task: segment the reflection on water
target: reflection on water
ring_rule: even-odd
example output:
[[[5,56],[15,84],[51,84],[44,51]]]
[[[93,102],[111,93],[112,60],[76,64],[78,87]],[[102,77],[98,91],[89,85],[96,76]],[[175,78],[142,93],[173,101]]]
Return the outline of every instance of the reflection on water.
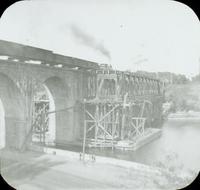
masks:
[[[147,145],[142,147],[136,151],[124,151],[120,150],[102,149],[88,149],[85,151],[99,155],[113,157],[120,159],[128,160],[146,164],[151,165],[158,165],[159,162],[164,163],[165,167],[170,167],[170,165],[181,166],[181,168],[190,169],[194,169],[198,171],[200,168],[200,125],[200,120],[182,119],[172,119],[174,120],[169,120],[164,124],[162,133],[161,137],[153,141]],[[70,150],[77,151],[81,151],[81,147],[74,147]]]

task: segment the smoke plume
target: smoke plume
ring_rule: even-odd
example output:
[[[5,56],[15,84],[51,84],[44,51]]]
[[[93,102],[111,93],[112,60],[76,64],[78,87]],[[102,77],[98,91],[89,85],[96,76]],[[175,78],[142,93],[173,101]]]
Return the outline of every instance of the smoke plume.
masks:
[[[110,60],[111,59],[110,54],[110,52],[105,48],[103,44],[99,42],[94,38],[80,29],[80,28],[74,25],[72,25],[71,24],[70,29],[72,33],[76,39],[77,41],[78,39],[79,43],[81,43],[86,46],[94,49],[99,52]]]

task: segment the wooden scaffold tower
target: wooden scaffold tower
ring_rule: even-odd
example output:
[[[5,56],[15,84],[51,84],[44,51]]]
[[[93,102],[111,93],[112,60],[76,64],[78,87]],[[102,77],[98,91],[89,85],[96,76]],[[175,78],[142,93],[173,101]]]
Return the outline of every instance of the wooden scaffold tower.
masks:
[[[121,109],[120,110],[121,105],[116,103],[117,102],[111,103],[113,102],[106,103],[108,102],[100,102],[94,101],[96,102],[85,102],[85,117],[84,126],[86,129],[86,139],[90,142],[90,146],[95,147],[114,147],[114,143],[120,138],[120,131],[119,129],[120,123],[119,117]]]
[[[117,142],[124,140],[136,141],[138,137],[144,136],[145,127],[149,127],[151,124],[153,109],[153,105],[150,97],[155,95],[159,95],[159,84],[157,80],[141,76],[138,76],[132,73],[127,73],[115,71],[109,69],[97,71],[96,86],[96,95],[93,99],[85,99],[84,104],[84,143],[91,147],[110,147],[114,148]]]

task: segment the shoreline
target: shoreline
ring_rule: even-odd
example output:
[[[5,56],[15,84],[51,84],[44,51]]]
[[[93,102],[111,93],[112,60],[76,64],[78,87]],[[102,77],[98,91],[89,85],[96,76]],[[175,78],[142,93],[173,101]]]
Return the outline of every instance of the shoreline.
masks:
[[[200,112],[177,112],[175,113],[170,113],[167,118],[171,120],[172,119],[177,119],[188,120],[186,119],[190,120],[192,119],[196,120],[200,120]]]

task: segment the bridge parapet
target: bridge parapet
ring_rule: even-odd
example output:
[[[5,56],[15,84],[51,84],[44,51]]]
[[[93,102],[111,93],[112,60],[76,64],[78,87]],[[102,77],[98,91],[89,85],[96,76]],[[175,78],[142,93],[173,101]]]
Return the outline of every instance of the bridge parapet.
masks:
[[[17,60],[21,62],[34,61],[39,61],[38,64],[52,66],[74,68],[79,67],[77,68],[92,69],[98,69],[99,67],[97,63],[80,59],[72,57],[57,54],[52,51],[47,50],[39,48],[29,46],[16,43],[3,40],[0,40],[0,56],[8,56],[8,59],[13,60]]]

